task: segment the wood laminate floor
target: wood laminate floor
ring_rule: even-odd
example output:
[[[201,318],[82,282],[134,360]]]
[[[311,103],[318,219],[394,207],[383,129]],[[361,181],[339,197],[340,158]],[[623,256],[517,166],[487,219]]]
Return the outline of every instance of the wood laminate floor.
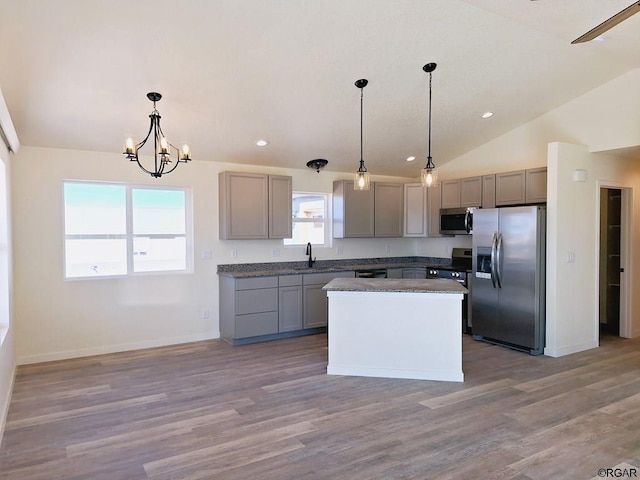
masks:
[[[233,347],[219,340],[19,367],[0,453],[0,478],[8,480],[80,479],[84,480],[309,479],[598,479],[598,468],[640,466],[640,339],[604,338],[600,348],[556,359],[532,356],[464,338],[464,383],[328,376],[325,334],[253,345]]]

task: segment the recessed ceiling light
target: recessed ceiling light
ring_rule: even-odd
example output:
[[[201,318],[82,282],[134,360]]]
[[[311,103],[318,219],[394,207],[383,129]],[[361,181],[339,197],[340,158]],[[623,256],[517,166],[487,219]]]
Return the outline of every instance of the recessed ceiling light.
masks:
[[[411,156],[407,157],[406,161],[409,162],[411,162],[415,160],[417,158],[414,156]]]
[[[482,118],[486,119],[492,117],[494,115],[493,112],[486,112],[482,114]]]
[[[269,141],[262,139],[257,141],[256,140],[256,145],[260,147],[263,147],[268,145],[269,143]]]

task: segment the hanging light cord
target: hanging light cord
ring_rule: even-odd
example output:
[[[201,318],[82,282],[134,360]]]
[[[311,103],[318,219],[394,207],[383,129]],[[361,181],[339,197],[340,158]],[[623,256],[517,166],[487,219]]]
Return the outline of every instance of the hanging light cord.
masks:
[[[360,147],[361,153],[361,157],[360,161],[359,172],[366,172],[367,170],[365,166],[364,167],[363,152],[363,87],[360,88],[361,92],[361,112],[360,119],[360,129],[361,149]]]
[[[431,155],[431,115],[432,107],[431,109],[432,99],[432,72],[430,72],[429,75],[429,116],[428,120],[429,124],[428,141],[428,163],[431,163],[432,158]]]

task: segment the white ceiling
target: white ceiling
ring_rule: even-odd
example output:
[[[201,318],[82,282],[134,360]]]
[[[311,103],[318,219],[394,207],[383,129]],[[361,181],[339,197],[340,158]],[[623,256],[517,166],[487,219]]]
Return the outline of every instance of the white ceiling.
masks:
[[[364,160],[371,174],[417,176],[426,161],[428,75],[421,70],[426,62],[439,64],[433,75],[433,129],[432,154],[438,166],[640,65],[640,14],[610,30],[603,41],[570,46],[570,41],[630,4],[629,0],[176,0],[0,0],[0,83],[22,145],[111,152],[119,158],[124,134],[131,133],[139,140],[145,135],[152,106],[145,93],[156,90],[164,96],[157,106],[161,114],[163,130],[173,143],[189,140],[194,159],[303,168],[309,159],[328,158],[328,170],[354,172],[359,160],[360,91],[353,85],[358,78],[368,78],[369,84],[364,90]],[[271,142],[266,148],[257,148],[254,142],[263,137]],[[496,115],[485,121],[479,116],[489,109]],[[414,163],[404,161],[409,154],[419,157]]]

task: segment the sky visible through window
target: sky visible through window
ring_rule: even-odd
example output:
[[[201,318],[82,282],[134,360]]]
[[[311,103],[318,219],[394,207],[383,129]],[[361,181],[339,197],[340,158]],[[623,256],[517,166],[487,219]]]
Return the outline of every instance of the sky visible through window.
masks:
[[[167,189],[130,187],[123,185],[65,182],[64,187],[65,211],[65,261],[67,278],[80,277],[123,275],[134,272],[186,270],[187,227],[186,222],[186,192],[182,189]],[[132,231],[127,232],[127,215],[131,216]],[[127,193],[129,189],[131,205],[127,206]]]

